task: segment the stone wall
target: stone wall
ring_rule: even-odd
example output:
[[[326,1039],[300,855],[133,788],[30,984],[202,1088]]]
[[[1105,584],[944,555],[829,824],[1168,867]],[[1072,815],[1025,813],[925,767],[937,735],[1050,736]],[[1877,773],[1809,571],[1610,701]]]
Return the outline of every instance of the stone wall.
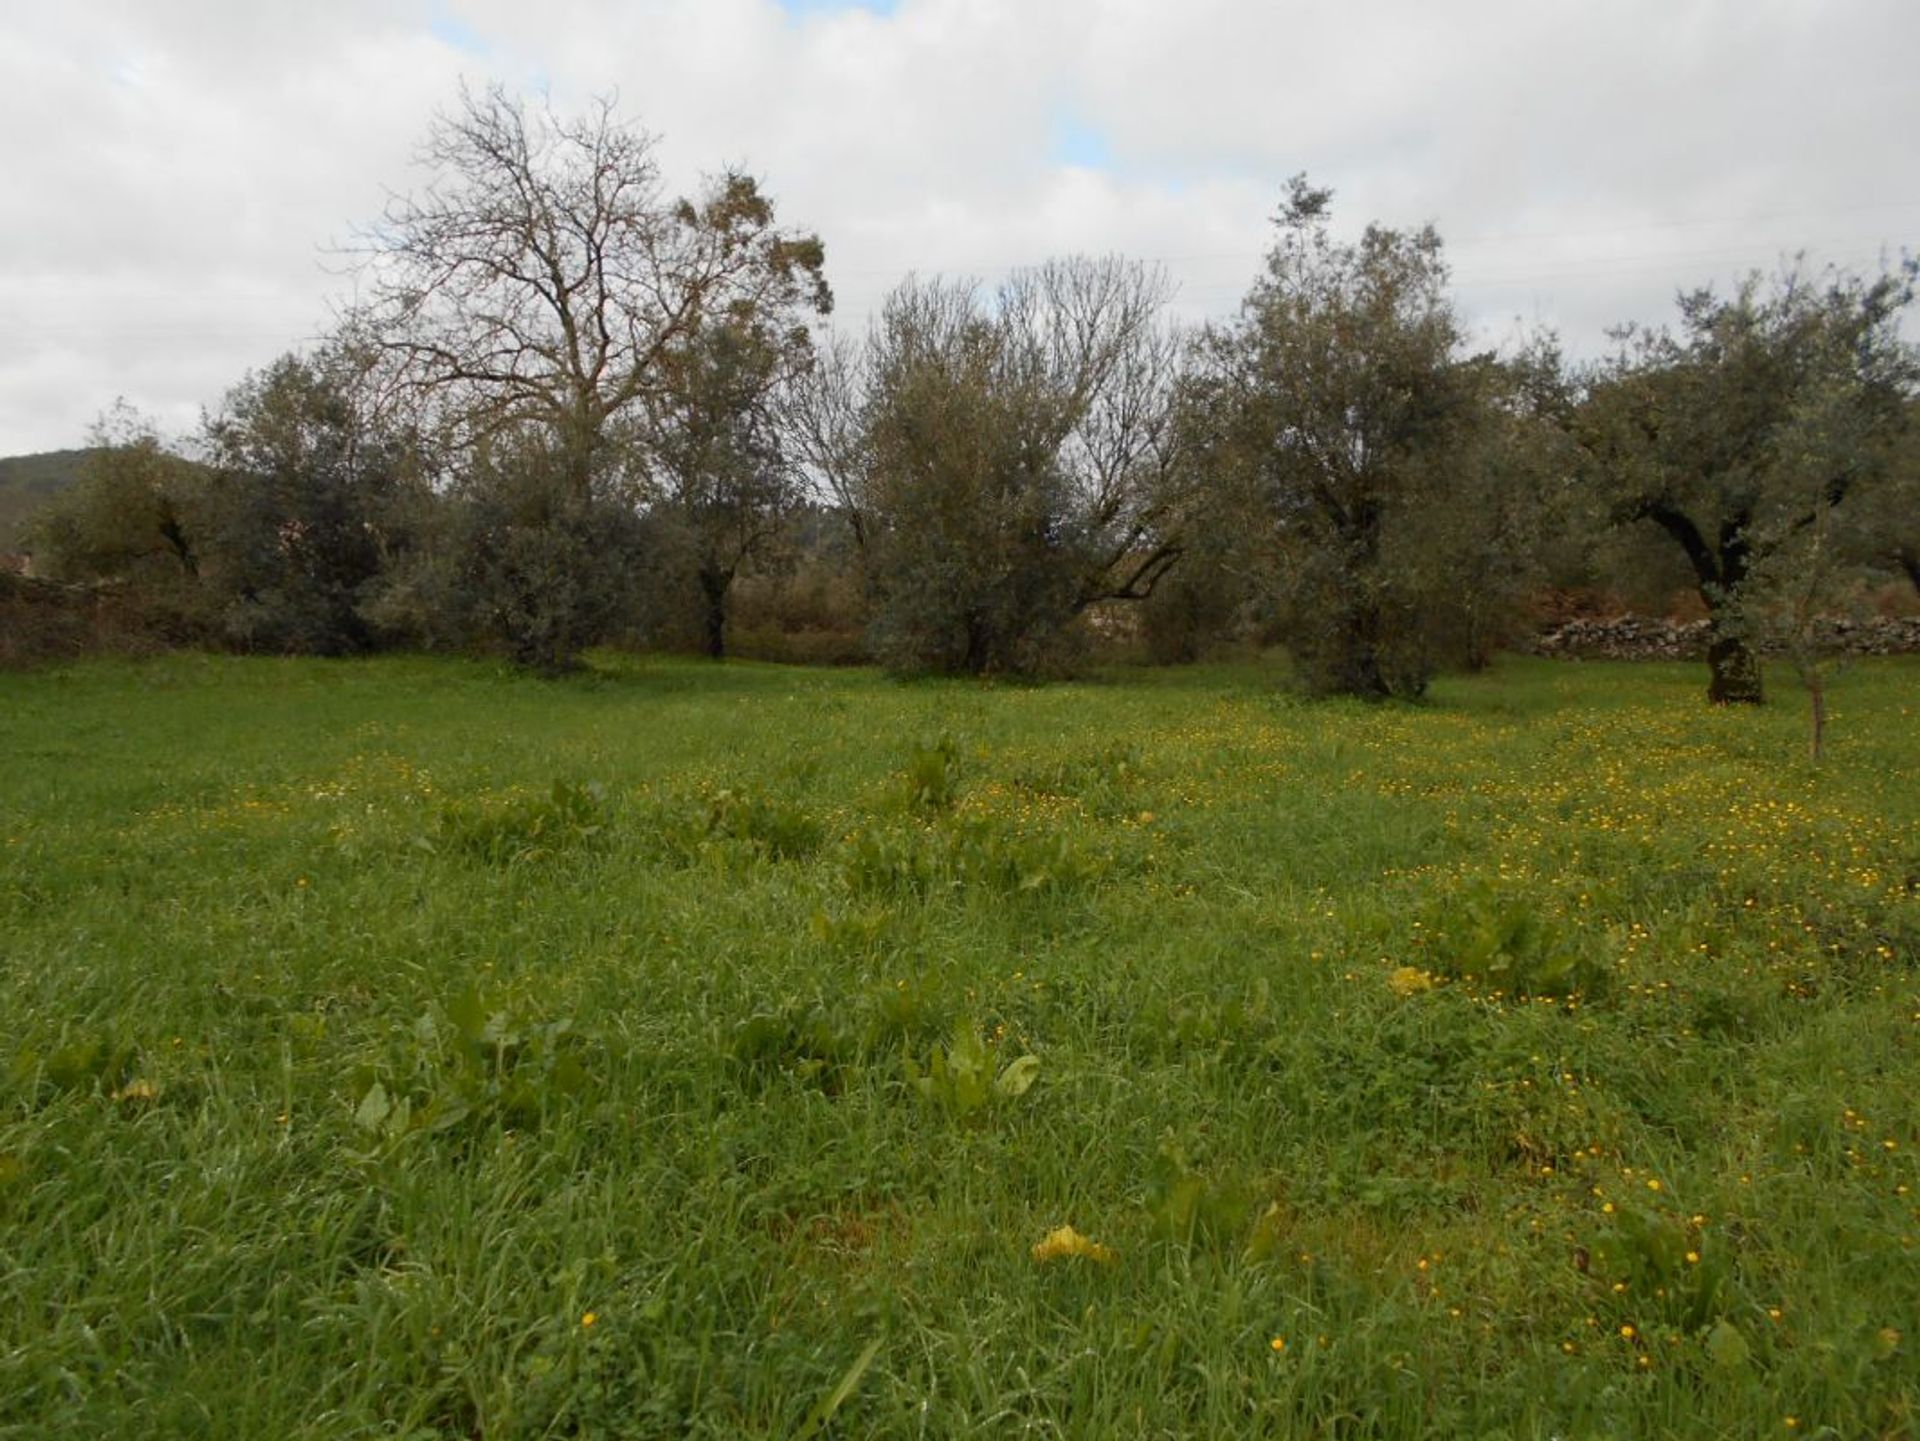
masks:
[[[25,666],[97,653],[143,654],[188,639],[181,626],[169,627],[119,587],[69,585],[0,572],[0,668]]]
[[[1536,655],[1571,659],[1575,658],[1704,660],[1709,623],[1631,616],[1604,618],[1577,618],[1561,623],[1517,644],[1516,649]],[[1860,620],[1834,618],[1817,623],[1816,638],[1821,647],[1858,655],[1920,654],[1920,617],[1877,617]]]

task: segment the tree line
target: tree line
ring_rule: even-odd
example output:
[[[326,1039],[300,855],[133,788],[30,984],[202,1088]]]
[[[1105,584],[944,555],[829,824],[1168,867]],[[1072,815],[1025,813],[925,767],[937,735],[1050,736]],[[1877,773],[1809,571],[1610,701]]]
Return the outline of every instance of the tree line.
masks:
[[[1710,619],[1711,699],[1759,701],[1759,655],[1870,566],[1920,586],[1920,359],[1897,330],[1917,277],[1911,260],[1871,276],[1800,268],[1682,296],[1673,326],[1621,329],[1606,360],[1572,367],[1544,334],[1489,352],[1468,343],[1437,232],[1370,226],[1353,242],[1333,232],[1329,191],[1290,183],[1264,263],[1234,318],[1181,330],[1163,271],[1119,258],[1063,258],[1013,273],[997,286],[909,277],[859,337],[832,330],[821,238],[782,224],[755,178],[726,171],[683,198],[664,186],[652,140],[604,103],[565,117],[489,87],[438,118],[422,147],[432,182],[398,199],[356,245],[362,296],[319,345],[242,379],[186,444],[167,445],[134,414],[110,415],[86,479],[36,524],[35,559],[47,575],[124,587],[174,637],[253,650],[341,655],[386,647],[489,649],[553,673],[599,642],[688,643],[723,656],[740,587],[809,574],[863,630],[867,653],[899,672],[1046,674],[1066,670],[1099,627],[1129,613],[1157,659],[1189,659],[1226,636],[1281,640],[1312,689],[1372,697],[1417,697],[1440,667],[1481,665],[1530,622],[1541,588],[1640,564],[1678,564]]]

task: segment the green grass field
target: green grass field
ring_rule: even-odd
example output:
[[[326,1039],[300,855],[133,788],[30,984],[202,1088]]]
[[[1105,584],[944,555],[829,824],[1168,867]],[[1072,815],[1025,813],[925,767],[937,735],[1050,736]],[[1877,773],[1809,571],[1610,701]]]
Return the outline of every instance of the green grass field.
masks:
[[[1909,1437],[1920,1433],[1920,665],[1864,662],[1839,681],[1827,763],[1808,765],[1797,696],[1757,713],[1708,710],[1699,667],[1511,663],[1411,708],[1300,702],[1257,667],[1135,673],[1042,688],[890,683],[872,674],[628,659],[558,684],[455,661],[281,662],[185,656],[0,676],[0,996],[9,1066],[0,1082],[0,1437],[1072,1436]]]

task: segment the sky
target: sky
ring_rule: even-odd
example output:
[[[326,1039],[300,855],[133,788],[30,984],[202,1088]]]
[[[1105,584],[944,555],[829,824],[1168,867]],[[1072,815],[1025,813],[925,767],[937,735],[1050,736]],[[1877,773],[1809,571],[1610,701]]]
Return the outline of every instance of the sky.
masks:
[[[424,184],[413,157],[433,114],[493,80],[568,112],[611,93],[625,119],[655,135],[666,177],[683,192],[729,165],[757,175],[785,221],[824,238],[839,327],[857,331],[907,273],[997,280],[1013,268],[1067,253],[1120,254],[1165,265],[1183,319],[1229,318],[1259,269],[1287,177],[1301,172],[1334,191],[1335,229],[1435,224],[1446,242],[1460,310],[1486,345],[1550,326],[1575,358],[1603,354],[1611,325],[1668,320],[1677,291],[1778,268],[1795,253],[1865,271],[1920,246],[1920,5],[1908,0],[790,0],[72,0],[5,6],[0,18],[0,455],[74,446],[118,399],[182,437],[249,371],[313,342],[354,289],[348,246],[392,195]]]

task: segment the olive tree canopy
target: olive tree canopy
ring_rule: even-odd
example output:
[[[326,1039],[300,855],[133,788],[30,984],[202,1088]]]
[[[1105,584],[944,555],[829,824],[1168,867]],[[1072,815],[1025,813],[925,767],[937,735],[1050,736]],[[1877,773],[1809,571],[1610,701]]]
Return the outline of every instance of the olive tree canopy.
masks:
[[[1447,272],[1440,239],[1431,227],[1405,232],[1370,224],[1356,243],[1338,241],[1329,228],[1330,193],[1296,176],[1276,224],[1276,241],[1235,322],[1207,334],[1202,371],[1191,390],[1191,413],[1218,474],[1240,493],[1249,523],[1269,532],[1287,605],[1286,635],[1294,660],[1313,689],[1377,698],[1421,694],[1435,663],[1435,600],[1456,585],[1433,565],[1435,526],[1461,498],[1454,490],[1483,428],[1486,368],[1467,356],[1460,322],[1447,295]]]
[[[1710,700],[1755,703],[1764,697],[1747,608],[1772,554],[1840,506],[1854,507],[1882,482],[1920,372],[1915,350],[1898,336],[1898,317],[1912,297],[1916,269],[1910,264],[1870,279],[1838,271],[1815,275],[1795,267],[1771,283],[1751,275],[1729,296],[1705,289],[1681,296],[1679,332],[1627,330],[1617,355],[1595,375],[1582,414],[1583,438],[1617,521],[1655,526],[1684,553],[1710,617]]]

